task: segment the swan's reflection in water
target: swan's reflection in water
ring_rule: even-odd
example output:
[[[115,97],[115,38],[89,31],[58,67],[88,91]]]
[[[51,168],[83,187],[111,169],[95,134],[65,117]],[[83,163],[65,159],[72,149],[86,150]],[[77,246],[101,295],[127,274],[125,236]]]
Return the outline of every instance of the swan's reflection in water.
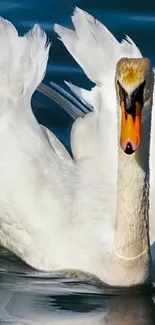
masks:
[[[103,289],[89,283],[85,284],[81,282],[71,280],[58,277],[51,277],[48,273],[45,274],[34,271],[5,251],[1,251],[0,262],[0,324],[25,325],[74,325],[102,325],[151,325],[155,324],[155,308],[153,300],[151,296],[150,287],[145,287],[132,290],[128,292],[117,290],[113,291],[107,288]]]

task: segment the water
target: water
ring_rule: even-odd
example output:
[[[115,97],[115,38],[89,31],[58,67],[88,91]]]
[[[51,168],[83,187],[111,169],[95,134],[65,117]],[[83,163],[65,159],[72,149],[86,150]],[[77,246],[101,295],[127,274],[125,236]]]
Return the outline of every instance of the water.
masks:
[[[37,324],[47,325],[51,324],[73,325],[116,325],[134,325],[155,324],[155,311],[154,298],[155,300],[154,287],[146,286],[128,290],[113,289],[99,284],[62,277],[55,274],[42,273],[33,270],[27,266],[13,255],[2,249],[0,253],[0,324],[14,324],[16,325]],[[55,1],[45,0],[11,0],[9,1],[0,1],[0,14],[4,17],[12,21],[21,33],[25,32],[33,26],[34,22],[38,22],[46,31],[53,44],[50,54],[47,74],[45,80],[47,84],[51,80],[63,86],[63,80],[70,80],[77,85],[89,88],[91,84],[85,76],[82,71],[63,47],[57,38],[53,31],[53,24],[57,22],[71,27],[70,16],[75,5],[87,10],[105,23],[110,30],[120,39],[127,33],[136,43],[140,48],[144,56],[149,57],[155,66],[154,44],[155,38],[155,4],[151,1],[143,2],[115,0],[108,1],[94,0],[96,1],[81,0],[77,1],[73,0],[59,0]],[[40,94],[36,93],[33,98],[33,110],[39,122],[52,129],[62,142],[69,148],[69,135],[72,121],[64,111]]]
[[[154,288],[150,286],[145,286],[133,288],[129,290],[116,288],[115,290],[107,286],[102,287],[91,282],[82,281],[78,281],[74,279],[64,278],[54,274],[38,272],[30,268],[11,254],[2,249],[0,261],[0,324],[29,325],[41,324],[44,325],[72,325],[74,321],[75,325],[137,325],[151,325],[155,324],[155,307],[153,299],[154,295]]]

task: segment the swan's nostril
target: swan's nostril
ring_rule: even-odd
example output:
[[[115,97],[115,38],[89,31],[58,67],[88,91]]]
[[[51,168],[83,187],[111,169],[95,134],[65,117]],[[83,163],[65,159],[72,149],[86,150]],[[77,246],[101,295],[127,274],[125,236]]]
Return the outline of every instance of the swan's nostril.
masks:
[[[125,151],[126,154],[130,154],[134,153],[134,151],[132,147],[132,145],[129,141],[126,146]]]

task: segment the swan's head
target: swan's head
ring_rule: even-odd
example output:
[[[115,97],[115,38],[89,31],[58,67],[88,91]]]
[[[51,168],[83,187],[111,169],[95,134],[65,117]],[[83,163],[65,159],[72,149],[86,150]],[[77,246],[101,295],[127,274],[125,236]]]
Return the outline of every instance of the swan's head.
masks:
[[[142,115],[144,111],[148,107],[151,102],[153,94],[154,77],[153,72],[150,61],[148,59],[140,58],[135,59],[127,58],[123,58],[117,62],[115,78],[117,99],[119,103],[121,112],[120,133],[120,144],[122,149],[125,153],[130,154],[134,153],[138,149],[140,142],[140,135],[141,123]]]

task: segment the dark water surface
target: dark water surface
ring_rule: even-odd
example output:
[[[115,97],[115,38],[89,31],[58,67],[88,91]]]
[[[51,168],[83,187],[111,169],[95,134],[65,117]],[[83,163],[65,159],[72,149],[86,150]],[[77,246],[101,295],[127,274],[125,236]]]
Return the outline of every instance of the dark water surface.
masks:
[[[72,279],[59,277],[56,275],[38,272],[31,269],[12,255],[2,250],[0,256],[0,324],[17,324],[68,325],[148,325],[155,324],[154,287],[143,287],[128,291],[117,289],[113,290],[107,287],[102,288],[94,283],[80,282]],[[0,13],[3,17],[12,21],[21,33],[25,32],[37,22],[45,29],[53,45],[50,52],[50,56],[47,74],[45,80],[47,84],[51,80],[63,86],[63,80],[70,80],[74,83],[88,88],[91,84],[78,66],[63,47],[57,38],[53,31],[53,24],[56,22],[67,26],[71,26],[70,17],[75,5],[76,5],[88,11],[101,21],[120,39],[126,34],[132,38],[140,48],[144,56],[149,57],[155,66],[155,2],[151,1],[131,1],[113,0],[109,1],[93,0],[95,1],[81,0],[77,1],[73,0],[12,0],[8,1],[0,1]],[[64,111],[40,94],[35,94],[33,100],[33,109],[39,121],[43,124],[52,129],[65,145],[69,146],[69,134],[72,121]]]

